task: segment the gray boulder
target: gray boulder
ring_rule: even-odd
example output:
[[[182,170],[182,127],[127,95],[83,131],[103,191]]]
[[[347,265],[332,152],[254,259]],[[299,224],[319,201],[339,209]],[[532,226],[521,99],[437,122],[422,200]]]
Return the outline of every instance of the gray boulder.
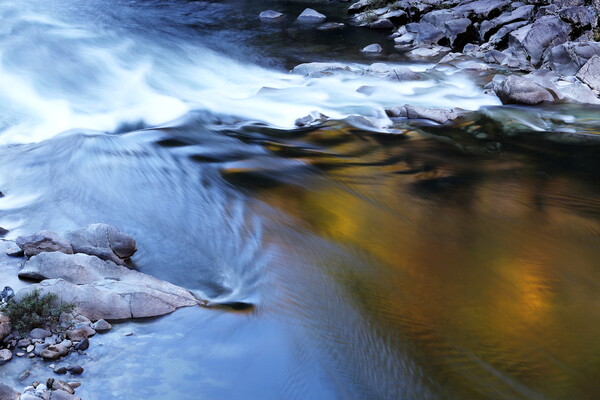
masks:
[[[461,40],[462,37],[468,37],[469,31],[472,25],[471,19],[466,18],[462,18],[458,19],[454,19],[445,23],[445,28],[446,36],[449,40],[450,46],[455,46],[461,42],[464,44],[464,39]]]
[[[0,365],[1,365],[9,361],[13,358],[13,355],[11,351],[7,349],[1,349],[0,352]]]
[[[479,20],[493,18],[499,15],[510,6],[511,2],[510,0],[477,0],[472,2],[462,2],[459,6],[454,7],[454,11],[463,14],[463,16],[471,16],[471,17]]]
[[[77,253],[83,253],[96,256],[104,260],[109,260],[121,265],[125,265],[125,260],[131,257],[137,250],[135,240],[115,227],[105,224],[94,224],[68,233],[64,236],[71,242],[72,250]]]
[[[15,400],[19,399],[20,395],[21,394],[11,387],[3,383],[0,383],[0,399],[3,400]]]
[[[33,256],[43,252],[47,252],[58,251],[69,254],[73,254],[73,249],[70,243],[55,232],[47,230],[45,230],[26,236],[20,236],[16,238],[16,243],[24,252],[27,257]]]
[[[82,254],[68,255],[57,252],[40,254],[25,265],[21,272],[27,276],[45,280],[37,284],[31,285],[19,291],[16,296],[17,300],[37,288],[42,294],[55,292],[60,302],[75,303],[77,312],[92,320],[107,319],[122,319],[157,316],[169,313],[180,307],[197,305],[199,303],[190,292],[180,287],[153,277],[107,261],[102,261],[95,257]]]
[[[315,10],[310,8],[306,8],[297,18],[296,21],[300,23],[308,23],[310,24],[323,22],[326,18],[326,16],[320,13]]]
[[[522,104],[533,105],[545,102],[553,102],[557,97],[556,91],[546,88],[539,83],[525,77],[512,75],[507,78],[496,76],[493,83],[493,89],[496,94],[503,104]]]
[[[595,90],[600,91],[600,56],[594,55],[583,65],[579,71],[576,76],[582,81]]]
[[[550,49],[545,58],[544,65],[550,69],[559,73],[565,76],[575,75],[590,58],[595,55],[600,55],[600,43],[594,42],[567,42]]]
[[[385,18],[382,18],[368,24],[368,27],[372,29],[390,29],[394,28],[394,24],[389,19]]]
[[[526,57],[530,59],[530,63],[535,67],[539,67],[545,52],[549,48],[563,43],[567,41],[572,30],[571,26],[567,23],[561,20],[558,16],[553,15],[551,16],[546,16],[536,20],[534,23],[526,25],[510,33],[508,42],[509,46],[514,51],[518,51],[524,53]]]
[[[570,23],[574,26],[580,29],[591,29],[595,28],[598,24],[598,15],[596,10],[591,7],[585,6],[576,6],[574,7],[569,7],[561,9],[558,13],[562,19]]]
[[[418,23],[410,23],[405,26],[407,32],[414,35],[414,42],[419,44],[432,45],[438,44],[445,36],[445,32],[441,29],[428,22],[420,22]]]

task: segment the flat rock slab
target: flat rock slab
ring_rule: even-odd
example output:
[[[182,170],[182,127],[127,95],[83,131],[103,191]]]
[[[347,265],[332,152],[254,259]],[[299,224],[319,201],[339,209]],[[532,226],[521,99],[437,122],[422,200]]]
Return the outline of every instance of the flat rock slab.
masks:
[[[76,303],[76,311],[92,320],[106,319],[113,320],[157,316],[169,313],[180,307],[197,305],[199,303],[190,292],[180,287],[153,277],[110,262],[101,260],[96,257],[83,254],[68,255],[60,252],[42,253],[28,261],[20,272],[19,277],[31,278],[43,281],[20,290],[16,296],[17,300],[36,289],[42,294],[55,293],[61,302]]]
[[[600,91],[600,56],[594,55],[583,65],[579,71],[576,76],[595,90]]]

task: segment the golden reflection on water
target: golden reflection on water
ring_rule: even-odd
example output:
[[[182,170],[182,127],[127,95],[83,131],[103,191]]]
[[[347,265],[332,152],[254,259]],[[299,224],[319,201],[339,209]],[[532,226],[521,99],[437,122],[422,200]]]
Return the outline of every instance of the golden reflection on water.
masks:
[[[380,263],[361,273],[336,270],[325,271],[346,286],[370,320],[390,335],[406,337],[415,347],[420,364],[447,393],[457,393],[458,398],[524,398],[591,399],[600,396],[600,208],[596,190],[589,181],[574,178],[567,173],[547,174],[530,158],[513,154],[485,157],[463,155],[434,141],[419,138],[382,144],[364,136],[351,141],[349,132],[341,131],[330,136],[345,139],[327,148],[337,160],[336,168],[320,170],[321,175],[302,185],[271,187],[260,192],[261,199],[293,216],[311,230],[325,239],[353,247],[376,258]]]

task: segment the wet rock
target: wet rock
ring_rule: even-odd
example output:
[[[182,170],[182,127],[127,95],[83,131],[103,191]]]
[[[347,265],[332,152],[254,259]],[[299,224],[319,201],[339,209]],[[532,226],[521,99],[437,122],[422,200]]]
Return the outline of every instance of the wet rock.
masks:
[[[300,64],[293,68],[292,73],[306,76],[311,77],[320,77],[333,75],[335,73],[346,72],[350,72],[352,71],[350,67],[344,64],[340,63],[329,63],[313,62],[311,63],[306,63]]]
[[[369,54],[376,54],[381,53],[383,49],[382,49],[381,45],[374,43],[376,44],[371,44],[364,47],[361,51],[361,52]]]
[[[416,106],[408,105],[403,106],[406,110],[407,118],[412,119],[426,119],[442,124],[457,118],[459,115],[455,110],[439,108],[425,108]]]
[[[300,118],[295,121],[295,126],[301,127],[321,124],[325,122],[329,117],[317,111],[312,111],[307,116]]]
[[[396,81],[407,81],[420,80],[422,75],[412,70],[408,67],[400,66],[390,66],[384,63],[372,63],[363,73],[380,78],[393,80]]]
[[[112,329],[112,325],[106,321],[102,319],[101,319],[97,321],[92,325],[92,327],[93,329],[98,332],[105,332],[111,329]]]
[[[57,374],[62,375],[67,373],[67,371],[66,367],[62,366],[64,367],[59,367],[54,369],[53,372]]]
[[[582,81],[595,90],[600,91],[600,55],[594,55],[583,65],[579,71],[576,76]]]
[[[71,244],[57,233],[52,231],[45,230],[34,234],[26,236],[18,236],[15,243],[23,250],[25,255],[29,257],[45,252],[52,252],[57,251],[72,255],[73,251]]]
[[[11,351],[7,349],[1,349],[0,352],[0,365],[1,365],[9,361],[13,358],[13,355]]]
[[[321,25],[316,28],[317,30],[324,31],[330,31],[344,29],[346,24],[342,23],[333,22],[329,22]]]
[[[394,28],[394,25],[389,19],[385,18],[381,18],[372,23],[368,24],[368,27],[372,29],[390,29]]]
[[[320,13],[315,10],[310,8],[306,8],[297,18],[296,21],[300,23],[306,23],[310,24],[324,22],[322,21],[326,20],[326,16]]]
[[[45,359],[53,360],[57,360],[58,359],[62,356],[61,351],[61,350],[65,351],[64,350],[61,346],[61,348],[57,348],[57,346],[48,346],[48,347],[40,352],[40,356]]]
[[[84,351],[88,349],[90,344],[89,341],[89,339],[85,338],[75,345],[74,348],[77,351]]]
[[[545,102],[553,102],[556,98],[556,92],[548,89],[531,79],[519,76],[513,75],[505,79],[496,79],[493,85],[493,89],[496,94],[504,104],[522,104],[533,105]]]
[[[6,252],[7,255],[11,257],[22,257],[26,254],[24,252],[21,248],[15,247],[9,247]]]
[[[0,383],[0,399],[3,400],[15,400],[19,399],[20,393],[11,387],[3,383]]]
[[[406,12],[402,10],[394,10],[387,12],[381,16],[382,19],[386,19],[390,20],[393,24],[399,25],[403,25],[407,23],[408,21],[408,16]]]
[[[79,375],[83,373],[84,372],[84,368],[78,365],[67,366],[67,371],[74,375]]]
[[[260,19],[270,21],[280,19],[285,14],[272,10],[267,10],[260,13],[259,16]]]
[[[6,229],[2,227],[0,227],[0,237],[4,236],[9,233],[9,230]]]
[[[34,328],[34,329],[30,331],[29,336],[30,338],[35,339],[44,339],[47,337],[52,336],[51,332],[45,329],[38,328]]]
[[[123,265],[125,260],[133,256],[137,249],[135,240],[130,236],[122,232],[118,228],[105,224],[93,224],[86,227],[67,233],[65,236],[71,243],[74,252],[92,255],[104,260],[109,260],[121,265]]]
[[[26,352],[28,353],[32,353],[30,352],[34,351],[35,347],[34,345],[29,345],[28,347],[27,345]]]

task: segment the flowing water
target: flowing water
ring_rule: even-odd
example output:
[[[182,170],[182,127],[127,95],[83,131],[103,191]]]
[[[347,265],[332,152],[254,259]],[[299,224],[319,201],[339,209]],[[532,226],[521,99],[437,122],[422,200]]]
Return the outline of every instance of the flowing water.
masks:
[[[261,24],[256,17],[260,11],[274,7],[296,16],[307,4],[251,1],[0,0],[0,191],[0,225],[9,229],[9,238],[41,229],[64,231],[99,221],[115,225],[137,238],[139,250],[133,260],[137,269],[185,287],[216,306],[209,308],[187,308],[162,318],[117,324],[110,333],[96,336],[86,356],[73,355],[63,363],[79,362],[86,368],[78,394],[86,399],[596,399],[600,372],[600,224],[598,141],[600,109],[579,106],[533,108],[503,107],[495,97],[484,93],[472,75],[449,69],[417,82],[380,82],[368,77],[305,78],[286,72],[298,62],[333,60],[370,64],[356,49],[386,36],[349,27],[341,33],[320,33],[293,25],[291,17],[279,24]],[[389,121],[383,108],[407,103],[426,106],[456,106],[475,111],[449,128],[421,122]],[[16,359],[0,368],[0,378],[19,387],[51,376],[45,362]],[[321,127],[295,129],[293,121],[315,109],[335,118]],[[339,21],[344,19],[343,4],[331,3],[320,8]],[[365,85],[385,87],[369,97],[355,90]],[[28,368],[32,375],[21,383],[17,378]],[[369,131],[355,116],[369,117]],[[252,307],[218,306],[243,303]],[[429,65],[409,64],[424,71]]]

